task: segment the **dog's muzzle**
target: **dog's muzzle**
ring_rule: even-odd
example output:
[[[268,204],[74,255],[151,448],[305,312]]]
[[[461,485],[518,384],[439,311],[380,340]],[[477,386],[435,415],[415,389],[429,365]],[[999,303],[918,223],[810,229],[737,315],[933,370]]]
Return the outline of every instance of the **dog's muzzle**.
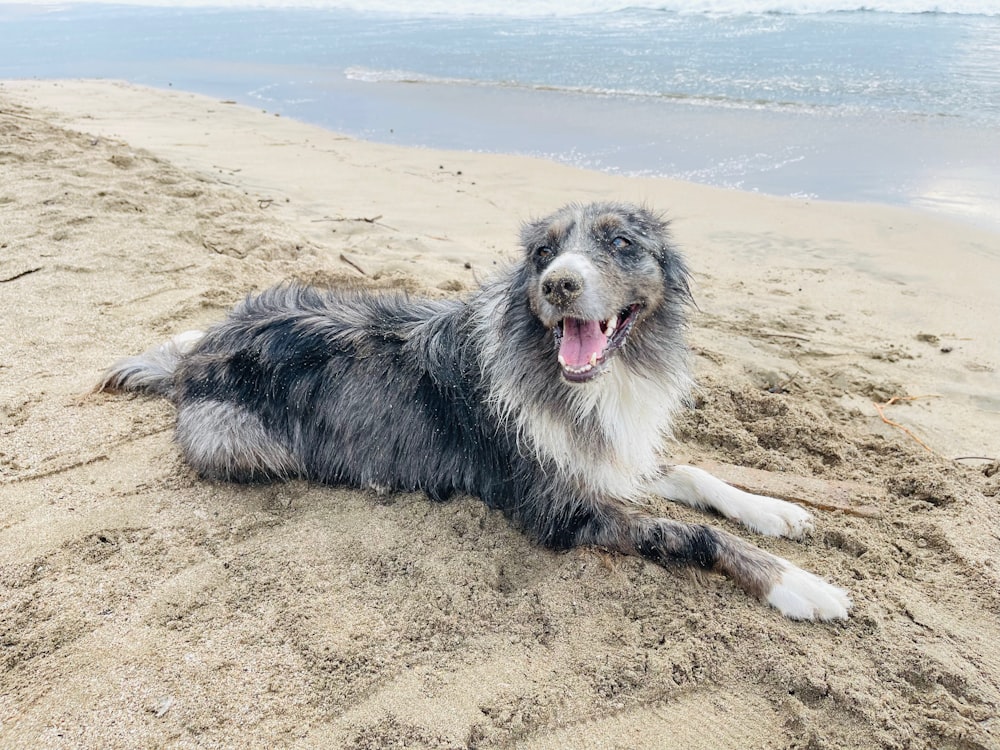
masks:
[[[541,287],[542,293],[547,302],[558,308],[564,308],[578,299],[583,291],[584,281],[581,275],[573,271],[564,270],[559,272],[550,274],[542,281]]]

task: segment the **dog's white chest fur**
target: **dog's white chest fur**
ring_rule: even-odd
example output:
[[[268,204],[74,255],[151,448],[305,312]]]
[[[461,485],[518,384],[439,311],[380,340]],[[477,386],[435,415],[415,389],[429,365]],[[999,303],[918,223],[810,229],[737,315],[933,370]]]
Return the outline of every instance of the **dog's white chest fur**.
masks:
[[[660,451],[664,441],[669,435],[673,416],[680,406],[679,394],[685,393],[687,384],[650,380],[633,374],[620,362],[615,362],[601,378],[582,387],[568,384],[575,413],[555,415],[545,409],[529,408],[516,410],[520,436],[540,458],[550,459],[559,470],[583,486],[617,498],[633,500],[660,471]],[[601,435],[592,434],[597,429]]]

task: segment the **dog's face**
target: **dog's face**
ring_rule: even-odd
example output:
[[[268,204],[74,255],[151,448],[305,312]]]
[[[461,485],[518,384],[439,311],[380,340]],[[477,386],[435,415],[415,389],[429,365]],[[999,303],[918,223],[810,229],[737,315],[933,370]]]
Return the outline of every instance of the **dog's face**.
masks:
[[[679,255],[671,248],[666,233],[666,223],[652,212],[636,206],[612,203],[570,205],[542,220],[525,225],[521,240],[525,251],[529,303],[534,314],[551,331],[562,376],[571,383],[585,383],[605,371],[618,352],[622,351],[632,333],[658,314],[666,304],[683,305],[689,298],[685,268]]]

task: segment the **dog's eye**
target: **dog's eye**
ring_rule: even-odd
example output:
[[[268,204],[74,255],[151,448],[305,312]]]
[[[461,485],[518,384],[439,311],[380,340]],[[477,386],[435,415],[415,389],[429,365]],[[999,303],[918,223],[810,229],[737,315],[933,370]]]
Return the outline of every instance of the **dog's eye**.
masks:
[[[536,248],[535,252],[535,256],[540,259],[547,259],[553,255],[553,251],[551,247],[543,245]]]
[[[623,237],[618,236],[613,239],[611,243],[614,248],[620,250],[624,249],[628,247],[632,244],[629,240]]]

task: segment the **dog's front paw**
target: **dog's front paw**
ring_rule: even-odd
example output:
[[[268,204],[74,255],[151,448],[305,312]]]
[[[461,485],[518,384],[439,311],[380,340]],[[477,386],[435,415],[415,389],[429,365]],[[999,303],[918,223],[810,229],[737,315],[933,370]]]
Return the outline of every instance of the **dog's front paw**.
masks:
[[[846,619],[852,603],[847,592],[804,570],[783,559],[778,580],[766,595],[767,602],[788,618],[798,620],[821,620],[825,621]]]
[[[753,495],[738,519],[752,530],[768,536],[780,536],[798,539],[803,537],[813,529],[812,515],[805,509],[793,503],[765,496]]]

